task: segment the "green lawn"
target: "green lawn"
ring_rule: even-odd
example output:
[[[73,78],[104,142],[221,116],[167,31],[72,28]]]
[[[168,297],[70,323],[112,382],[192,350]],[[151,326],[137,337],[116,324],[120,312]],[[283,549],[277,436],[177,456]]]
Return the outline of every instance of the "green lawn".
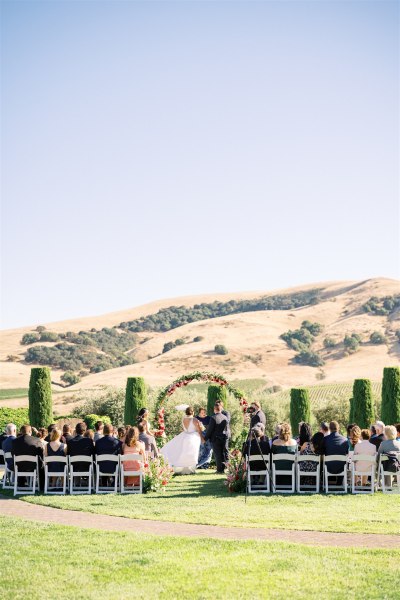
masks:
[[[0,400],[11,399],[16,398],[20,398],[24,397],[28,395],[28,388],[16,388],[14,389],[0,389]]]
[[[246,504],[244,495],[230,495],[223,484],[224,478],[207,471],[191,476],[175,477],[164,494],[129,495],[53,496],[31,496],[21,497],[25,501],[54,507],[135,518],[217,525],[346,532],[398,534],[400,530],[400,496],[391,496],[378,493],[371,495],[328,495],[288,495],[252,496],[248,498]]]
[[[264,598],[303,597],[313,599],[350,598],[389,599],[398,597],[399,581],[396,577],[400,556],[400,551],[347,549],[312,547],[290,544],[248,541],[227,541],[150,536],[128,533],[101,532],[65,526],[58,526],[0,517],[0,528],[2,544],[1,588],[5,598],[39,600],[65,594],[78,599],[96,599],[100,597],[117,599],[138,598],[188,598],[193,600],[212,598]]]

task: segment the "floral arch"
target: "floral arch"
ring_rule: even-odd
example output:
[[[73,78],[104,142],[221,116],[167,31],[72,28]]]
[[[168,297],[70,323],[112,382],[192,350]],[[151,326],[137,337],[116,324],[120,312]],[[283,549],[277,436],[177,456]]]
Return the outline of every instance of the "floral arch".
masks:
[[[231,385],[223,376],[215,373],[207,372],[194,372],[183,376],[182,376],[161,390],[156,401],[156,407],[158,423],[158,429],[156,433],[159,436],[163,436],[165,429],[165,424],[164,415],[165,411],[164,406],[165,401],[178,389],[186,386],[194,381],[205,383],[215,383],[225,387],[239,402],[239,404],[245,413],[248,406],[247,401],[240,390]]]

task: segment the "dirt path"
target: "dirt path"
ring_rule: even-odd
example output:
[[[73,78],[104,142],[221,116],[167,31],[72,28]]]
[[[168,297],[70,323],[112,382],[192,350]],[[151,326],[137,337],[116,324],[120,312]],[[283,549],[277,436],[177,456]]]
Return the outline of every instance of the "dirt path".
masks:
[[[400,536],[392,535],[348,533],[339,533],[274,529],[238,528],[134,519],[59,509],[32,504],[11,498],[0,497],[0,515],[21,518],[48,523],[109,531],[119,531],[168,536],[175,536],[209,538],[228,540],[249,540],[291,542],[317,546],[353,547],[368,548],[383,548],[387,549],[400,548]]]

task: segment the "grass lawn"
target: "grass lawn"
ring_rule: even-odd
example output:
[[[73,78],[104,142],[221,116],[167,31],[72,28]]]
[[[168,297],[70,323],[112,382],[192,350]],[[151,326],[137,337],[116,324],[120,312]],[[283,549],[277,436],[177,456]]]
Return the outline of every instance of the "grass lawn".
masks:
[[[391,496],[378,493],[372,495],[286,495],[252,496],[245,501],[244,495],[229,494],[223,483],[225,477],[214,474],[210,471],[198,471],[197,475],[175,477],[164,494],[128,495],[54,496],[32,496],[20,497],[25,501],[59,508],[135,518],[229,526],[236,526],[344,532],[377,533],[396,534],[400,533],[400,496]]]
[[[17,388],[13,389],[1,389],[0,392],[0,400],[11,399],[16,398],[20,398],[24,397],[28,395],[28,388]]]
[[[396,577],[400,556],[400,551],[323,548],[315,548],[291,544],[244,541],[237,542],[173,537],[160,538],[129,533],[102,532],[65,526],[58,526],[0,517],[2,548],[1,588],[6,598],[40,600],[66,593],[69,597],[87,599],[105,597],[117,599],[137,598],[214,598],[281,598],[285,597],[328,598],[398,598],[399,581]]]

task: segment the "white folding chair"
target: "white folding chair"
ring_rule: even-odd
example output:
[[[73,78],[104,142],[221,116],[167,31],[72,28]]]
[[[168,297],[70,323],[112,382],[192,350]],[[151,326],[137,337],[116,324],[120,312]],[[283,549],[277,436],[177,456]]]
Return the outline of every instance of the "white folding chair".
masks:
[[[21,455],[17,456],[14,456],[14,496],[21,494],[35,494],[39,489],[39,480],[38,476],[39,472],[39,467],[38,456],[26,455]],[[31,471],[21,471],[18,465],[23,462],[34,464],[34,469]],[[18,487],[18,479],[22,477],[26,478],[26,486]]]
[[[62,495],[66,494],[67,489],[68,471],[68,458],[60,456],[52,456],[44,458],[45,477],[44,494]],[[54,463],[63,464],[64,468],[62,472],[55,472],[49,471],[49,464]],[[56,480],[52,485],[51,479]]]
[[[333,455],[329,456],[324,456],[324,484],[325,493],[347,493],[347,465],[348,459],[347,455]],[[343,469],[338,473],[330,473],[328,467],[330,462],[341,462],[343,465]],[[341,484],[336,483],[329,484],[329,478],[340,478],[341,476],[343,480]]]
[[[373,494],[375,490],[375,477],[376,459],[376,455],[370,455],[354,454],[350,465],[351,477],[351,494],[362,494],[369,493]],[[361,471],[357,465],[360,461],[367,463],[366,470]],[[362,477],[370,477],[370,482],[364,485],[362,483]],[[358,477],[361,480],[358,486],[357,481]]]
[[[144,457],[140,454],[129,454],[125,455],[120,455],[120,485],[121,493],[142,493],[143,473],[143,469],[135,470],[127,470],[125,467],[125,462],[138,461],[142,463],[144,462]],[[138,484],[126,487],[125,481],[125,477],[129,477],[135,476],[140,478]]]
[[[5,489],[14,489],[14,471],[9,468],[7,463],[7,459],[12,459],[12,454],[11,452],[8,452],[4,453],[4,461],[5,459],[4,472],[2,482],[2,488]]]
[[[320,485],[320,456],[306,455],[298,455],[296,462],[296,488],[298,493],[303,493],[312,492],[319,493]],[[301,469],[302,464],[306,462],[310,462],[317,463],[317,467],[315,471],[305,471]],[[301,478],[306,478],[315,478],[315,483],[301,483]]]
[[[249,494],[256,493],[270,493],[270,478],[269,455],[249,455],[247,462],[247,489]],[[251,463],[257,461],[265,463],[264,469],[256,471],[252,469]],[[253,483],[251,478],[261,478],[263,483]]]
[[[400,493],[400,470],[397,470],[397,472],[386,470],[390,464],[388,456],[381,454],[379,456],[378,468],[377,485],[378,489],[381,489],[383,493]],[[400,452],[397,453],[397,458],[400,459]]]
[[[90,456],[78,455],[76,456],[69,456],[69,480],[70,484],[69,489],[71,495],[86,494],[91,494],[93,485],[93,458]],[[76,463],[87,463],[87,469],[82,471],[82,466],[78,467],[75,467]],[[79,478],[77,485],[75,485],[74,479]],[[87,485],[85,485],[83,479],[87,479]]]
[[[117,455],[103,454],[105,455],[96,455],[96,485],[95,489],[96,493],[118,493],[119,473],[119,456]],[[115,463],[115,469],[114,473],[106,473],[101,471],[101,464],[106,461]],[[100,477],[106,477],[109,479],[114,479],[114,486],[100,486]]]
[[[281,493],[295,493],[295,485],[296,481],[295,474],[295,468],[296,454],[272,454],[272,469],[273,491]],[[292,464],[290,469],[277,469],[275,463],[279,461],[287,461],[292,463]],[[284,476],[282,475],[291,477],[291,484],[282,484],[284,483],[277,484],[276,480],[277,476]]]

